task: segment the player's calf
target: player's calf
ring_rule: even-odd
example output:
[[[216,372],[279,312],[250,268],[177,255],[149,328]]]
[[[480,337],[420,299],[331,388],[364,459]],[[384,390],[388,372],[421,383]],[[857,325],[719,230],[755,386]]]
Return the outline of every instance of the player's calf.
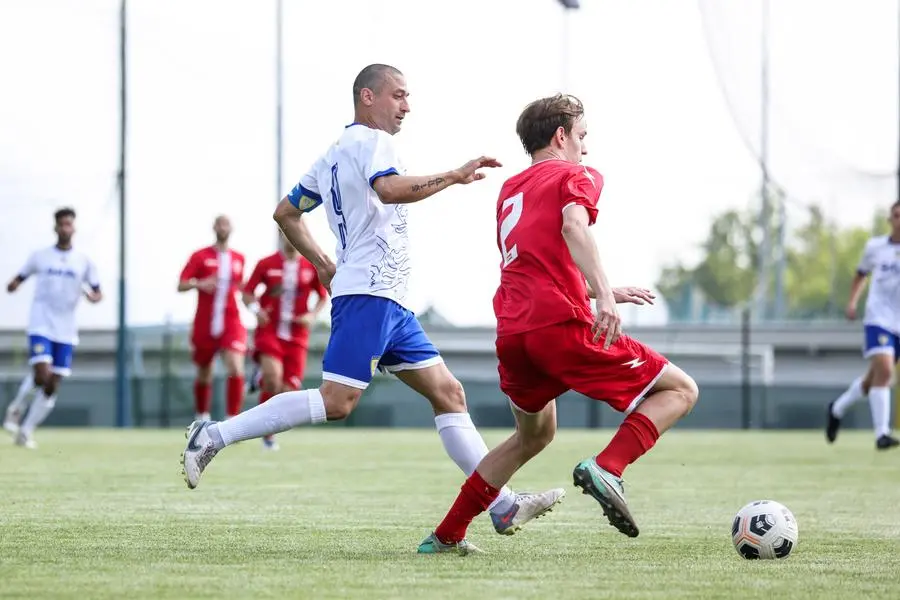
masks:
[[[609,522],[621,532],[631,537],[637,536],[639,530],[626,504],[622,476],[625,469],[650,450],[662,434],[692,410],[699,398],[699,390],[694,380],[676,366],[669,364],[645,398],[632,413],[627,416],[606,448],[592,460],[588,459],[579,463],[574,472],[575,484],[597,500]]]

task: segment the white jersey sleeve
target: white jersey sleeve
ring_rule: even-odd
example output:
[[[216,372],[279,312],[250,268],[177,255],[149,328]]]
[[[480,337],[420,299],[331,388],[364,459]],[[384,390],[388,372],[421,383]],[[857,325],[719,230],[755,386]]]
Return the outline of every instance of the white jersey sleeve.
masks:
[[[19,277],[24,280],[37,273],[38,269],[37,252],[32,252],[21,269],[19,271]]]
[[[857,273],[860,275],[869,275],[876,267],[877,250],[880,245],[877,238],[869,240],[866,244],[861,258],[857,268]]]
[[[317,178],[317,174],[321,168],[323,160],[320,158],[300,180],[294,188],[289,193],[287,197],[291,204],[302,212],[310,212],[322,204],[322,198]]]
[[[377,178],[384,176],[401,174],[402,169],[393,136],[383,131],[377,131],[370,144],[360,144],[361,155],[359,160],[364,176],[371,188]]]
[[[85,267],[83,282],[95,291],[100,290],[100,283],[97,269],[95,263],[90,259],[86,257],[86,269]]]

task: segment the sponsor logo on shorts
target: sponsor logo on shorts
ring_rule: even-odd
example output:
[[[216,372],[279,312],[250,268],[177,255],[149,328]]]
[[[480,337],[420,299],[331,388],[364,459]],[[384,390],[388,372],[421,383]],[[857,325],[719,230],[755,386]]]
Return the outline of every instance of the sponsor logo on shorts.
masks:
[[[889,339],[887,335],[882,333],[878,335],[877,342],[878,340],[878,345],[883,346],[884,346],[888,345]]]
[[[639,358],[635,358],[630,361],[623,363],[622,366],[630,366],[630,368],[634,369],[639,367],[644,364],[645,364],[646,361],[638,359]]]
[[[41,343],[38,343],[34,344],[33,349],[34,354],[40,354],[44,353],[46,349],[44,345]]]

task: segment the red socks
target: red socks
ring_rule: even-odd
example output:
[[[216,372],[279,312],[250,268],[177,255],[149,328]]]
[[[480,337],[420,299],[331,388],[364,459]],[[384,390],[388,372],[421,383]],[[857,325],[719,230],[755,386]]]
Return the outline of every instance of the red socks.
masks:
[[[459,495],[443,520],[434,532],[439,541],[446,544],[457,543],[465,538],[467,528],[475,517],[486,510],[499,494],[499,490],[487,484],[476,470],[465,482],[462,487]]]
[[[258,403],[262,404],[275,395],[275,393],[263,389],[260,391]]]
[[[194,388],[195,410],[196,415],[205,414],[209,414],[211,410],[212,390],[209,384],[199,381],[194,381]]]
[[[596,464],[615,476],[621,477],[624,469],[653,447],[660,435],[656,427],[650,419],[641,413],[633,412],[623,421],[615,435],[608,445],[595,459]]]
[[[241,411],[243,402],[244,388],[244,378],[240,376],[228,376],[226,384],[226,419],[238,415]]]

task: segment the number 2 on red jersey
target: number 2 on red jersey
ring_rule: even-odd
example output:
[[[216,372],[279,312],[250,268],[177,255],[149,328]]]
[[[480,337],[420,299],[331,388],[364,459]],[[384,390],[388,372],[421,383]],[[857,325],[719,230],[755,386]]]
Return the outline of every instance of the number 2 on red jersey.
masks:
[[[508,215],[502,219],[500,223],[499,236],[503,261],[503,266],[506,267],[518,257],[517,246],[515,243],[510,248],[507,241],[512,231],[518,223],[522,215],[524,194],[520,192],[503,201],[501,210],[505,212],[510,206],[512,208]]]

